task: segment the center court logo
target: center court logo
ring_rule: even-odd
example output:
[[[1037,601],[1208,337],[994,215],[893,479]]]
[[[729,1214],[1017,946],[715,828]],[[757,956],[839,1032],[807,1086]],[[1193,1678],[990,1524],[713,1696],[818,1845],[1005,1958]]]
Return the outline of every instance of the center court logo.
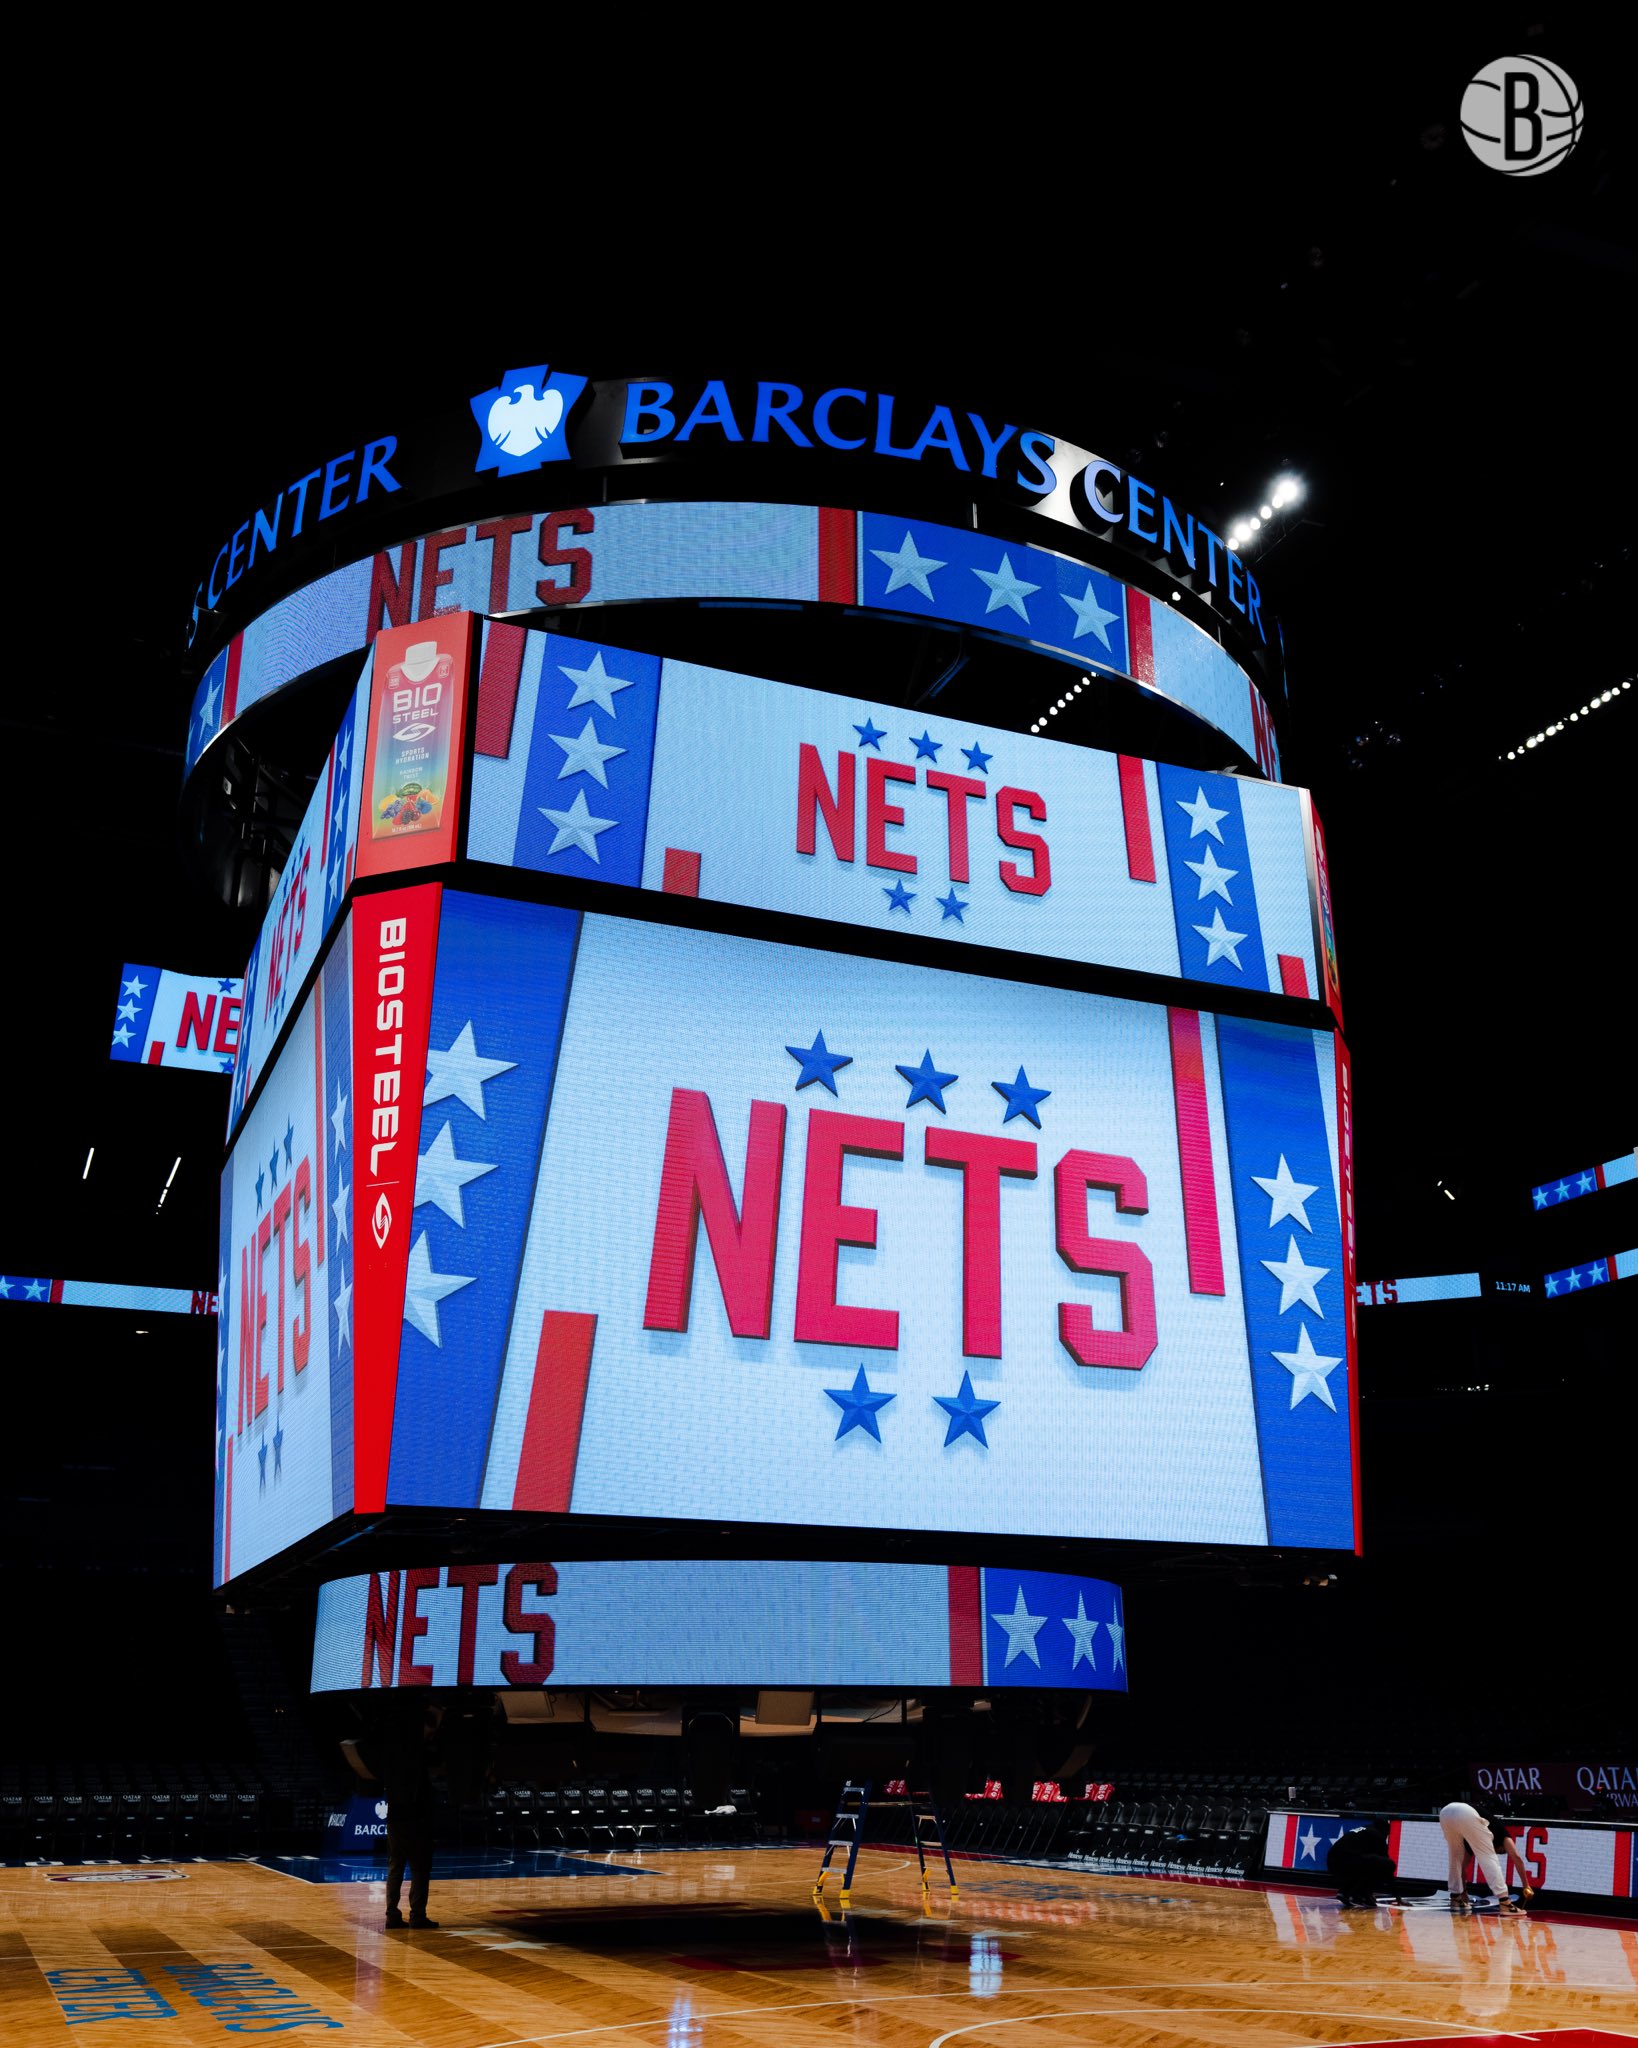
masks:
[[[1563,68],[1535,55],[1500,57],[1480,69],[1466,87],[1461,104],[1461,129],[1470,149],[1484,164],[1509,176],[1535,176],[1565,161],[1580,139],[1584,113],[1578,90]]]
[[[474,396],[469,403],[483,439],[475,470],[495,469],[502,476],[528,473],[549,462],[568,459],[566,420],[589,380],[567,373],[548,374],[547,364],[508,369],[498,386]]]

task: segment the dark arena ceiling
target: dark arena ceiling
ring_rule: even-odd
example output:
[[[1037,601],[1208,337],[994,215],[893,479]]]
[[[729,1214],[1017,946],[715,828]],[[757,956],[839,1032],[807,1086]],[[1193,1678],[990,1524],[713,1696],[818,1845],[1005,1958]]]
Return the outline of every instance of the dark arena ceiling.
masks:
[[[122,153],[95,207],[63,198],[24,231],[40,282],[29,389],[60,394],[14,428],[26,575],[11,587],[28,652],[4,696],[10,907],[7,1269],[194,1286],[211,1270],[226,1083],[109,1063],[106,1035],[122,960],[240,973],[262,904],[227,909],[191,860],[178,824],[183,734],[196,680],[182,637],[194,581],[243,510],[329,454],[545,355],[615,375],[677,371],[908,386],[1042,423],[1144,475],[1223,530],[1288,474],[1303,480],[1303,504],[1255,567],[1284,628],[1291,697],[1281,716],[1286,778],[1312,787],[1328,832],[1357,1098],[1361,1274],[1545,1268],[1638,1241],[1634,1189],[1604,1195],[1606,1245],[1571,1245],[1559,1218],[1531,1227],[1530,1183],[1629,1148],[1638,1135],[1624,877],[1638,748],[1632,498],[1633,181],[1620,66],[1585,14],[1395,38],[1362,22],[1355,79],[1346,37],[1294,64],[1270,27],[1242,40],[1115,49],[1077,29],[1096,89],[978,108],[969,86],[938,102],[860,90],[843,119],[787,124],[765,92],[728,122],[625,104],[557,114],[539,152],[378,177],[353,169],[223,185],[228,136],[202,114],[187,154]],[[8,1493],[25,1539],[66,1543],[63,1361],[84,1367],[91,1460],[163,1569],[203,1554],[208,1526],[211,1350],[201,1329],[144,1336],[167,1366],[145,1369],[134,1318],[85,1312],[19,1336],[35,1428],[10,1435]],[[1492,1366],[1559,1386],[1567,1429],[1582,1372],[1612,1407],[1632,1310],[1609,1301],[1572,1337],[1574,1304],[1493,1339],[1433,1308],[1397,1360],[1368,1327],[1363,1366],[1394,1396]],[[1464,81],[1497,49],[1551,47],[1587,91],[1586,140],[1550,177],[1494,176],[1463,147],[1457,116]],[[830,654],[747,614],[710,645],[727,664],[799,681]],[[997,724],[1022,723],[1000,658],[964,679],[961,708]],[[1094,691],[1054,736],[1117,745],[1120,710]],[[285,762],[297,813],[327,739],[320,712]],[[1443,1541],[1447,1527],[1383,1504],[1377,1526]],[[889,637],[870,652],[874,680],[926,655]],[[693,652],[700,621],[678,617],[668,651]]]

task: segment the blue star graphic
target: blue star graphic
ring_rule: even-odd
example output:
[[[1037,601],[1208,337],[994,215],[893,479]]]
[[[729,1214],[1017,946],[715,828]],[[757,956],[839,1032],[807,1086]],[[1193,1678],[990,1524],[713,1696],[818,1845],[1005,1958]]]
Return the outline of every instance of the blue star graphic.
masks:
[[[852,1062],[852,1056],[833,1054],[827,1047],[821,1030],[809,1048],[786,1045],[786,1052],[800,1064],[801,1070],[795,1086],[798,1090],[815,1082],[825,1086],[834,1095],[838,1094],[834,1076],[837,1069]]]
[[[907,1110],[919,1101],[932,1102],[941,1113],[947,1113],[943,1095],[944,1089],[959,1080],[957,1074],[940,1072],[934,1067],[929,1050],[924,1050],[923,1060],[917,1068],[899,1063],[895,1068],[910,1085],[910,1092],[906,1105]]]
[[[964,1435],[972,1435],[982,1447],[988,1448],[983,1419],[1000,1405],[998,1401],[979,1399],[974,1393],[969,1372],[964,1371],[960,1391],[956,1397],[932,1397],[950,1418],[944,1447],[948,1448]]]
[[[993,756],[983,751],[976,742],[971,746],[962,750],[971,770],[978,774],[987,774]]]
[[[265,1438],[258,1450],[259,1476],[259,1483],[261,1487],[265,1487],[266,1477],[267,1443]]]
[[[219,978],[219,991],[225,993],[232,994],[235,984],[231,978]]]
[[[957,898],[953,885],[948,895],[941,899],[935,899],[940,905],[943,915],[941,921],[947,921],[953,917],[959,923],[964,925],[964,911],[970,904]]]
[[[231,1074],[234,1064],[233,1059],[229,1056],[223,1056],[220,1061],[221,1070],[225,1074]]]
[[[873,747],[880,751],[880,741],[885,735],[885,729],[877,728],[867,714],[867,720],[862,724],[857,724],[853,727],[858,734],[861,747]]]
[[[992,1082],[992,1088],[1001,1095],[1008,1105],[1003,1120],[1003,1125],[1019,1115],[1027,1118],[1037,1129],[1041,1128],[1037,1110],[1040,1103],[1047,1099],[1052,1091],[1031,1087],[1024,1069],[1020,1066],[1014,1083]]]
[[[286,1164],[292,1163],[293,1131],[293,1121],[287,1121],[287,1129],[284,1139],[284,1144]]]
[[[269,1160],[269,1170],[274,1188],[276,1188],[277,1184],[278,1160],[278,1151],[276,1145],[275,1149]]]
[[[274,1453],[274,1472],[277,1477],[282,1471],[282,1444],[284,1434],[281,1421],[276,1429],[272,1438],[272,1442]]]
[[[1550,1274],[1545,1279],[1545,1292],[1548,1297],[1556,1296],[1558,1292],[1558,1281],[1556,1275]]]
[[[916,750],[916,758],[921,759],[930,759],[936,763],[942,743],[933,740],[925,728],[923,735],[913,738],[912,743]]]
[[[257,1209],[259,1213],[263,1203],[263,1191],[265,1176],[263,1172],[259,1169],[255,1180]]]
[[[861,1364],[851,1389],[825,1389],[826,1394],[843,1410],[834,1439],[839,1440],[855,1428],[864,1428],[877,1442],[882,1441],[876,1417],[878,1411],[896,1396],[893,1392],[879,1393],[870,1390],[865,1370]]]
[[[1583,1172],[1580,1177],[1579,1190],[1582,1193],[1593,1191],[1596,1187],[1596,1177],[1590,1172]]]
[[[915,900],[916,892],[907,892],[901,882],[896,882],[891,888],[883,887],[883,892],[889,901],[890,910],[903,910],[908,916],[911,903]]]
[[[1533,1202],[1536,1209],[1544,1208],[1547,1204],[1547,1193],[1545,1189],[1538,1187],[1533,1192]]]
[[[1600,1265],[1595,1264],[1588,1267],[1588,1283],[1595,1286],[1605,1279],[1605,1269]]]

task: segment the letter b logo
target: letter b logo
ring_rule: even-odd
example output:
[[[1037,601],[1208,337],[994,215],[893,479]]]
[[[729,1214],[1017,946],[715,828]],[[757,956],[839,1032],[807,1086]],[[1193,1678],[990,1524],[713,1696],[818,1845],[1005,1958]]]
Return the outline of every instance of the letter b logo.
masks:
[[[1499,58],[1484,66],[1467,85],[1461,104],[1461,129],[1471,151],[1482,163],[1511,177],[1539,175],[1565,160],[1580,139],[1584,113],[1577,88],[1563,68],[1531,54]]]

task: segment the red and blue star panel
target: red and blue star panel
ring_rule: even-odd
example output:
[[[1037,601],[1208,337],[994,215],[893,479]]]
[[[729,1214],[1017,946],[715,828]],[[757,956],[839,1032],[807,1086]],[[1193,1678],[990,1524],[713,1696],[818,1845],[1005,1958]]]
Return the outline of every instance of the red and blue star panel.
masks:
[[[1303,999],[1331,999],[1312,806],[1299,789],[1182,769],[700,666],[498,624],[484,630],[467,853],[481,861],[782,911],[965,947],[980,945]]]
[[[119,994],[111,1037],[110,1056],[114,1060],[219,1073],[232,1072],[241,1034],[243,982],[235,977],[197,976],[141,964],[126,963],[121,970]]]
[[[1595,1291],[1616,1281],[1638,1275],[1638,1247],[1617,1253],[1601,1256],[1546,1274],[1543,1281],[1543,1294],[1549,1298],[1564,1298],[1570,1295]]]
[[[80,1306],[110,1308],[154,1314],[214,1315],[217,1311],[217,1295],[209,1289],[178,1289],[70,1278],[0,1275],[0,1300],[26,1304]]]
[[[1532,1188],[1532,1210],[1541,1211],[1638,1179],[1638,1151],[1628,1151],[1601,1163],[1583,1168]]]

